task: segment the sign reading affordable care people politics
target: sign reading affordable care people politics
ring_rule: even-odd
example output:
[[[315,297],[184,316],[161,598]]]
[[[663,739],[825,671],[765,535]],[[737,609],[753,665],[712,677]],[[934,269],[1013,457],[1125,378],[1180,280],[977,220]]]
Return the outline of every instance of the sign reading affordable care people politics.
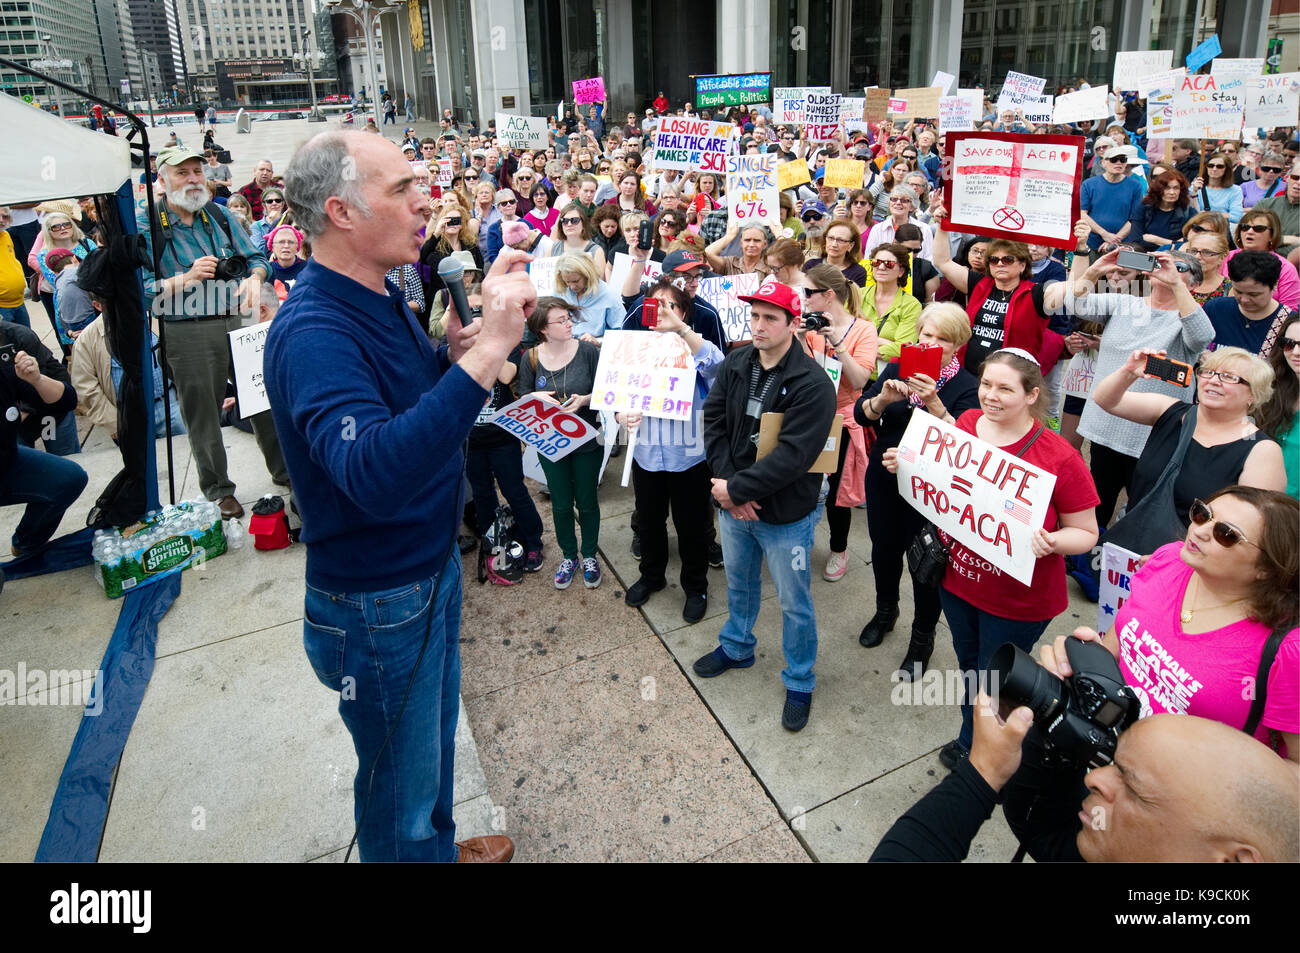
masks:
[[[560,459],[595,437],[598,431],[579,417],[562,410],[560,405],[532,395],[526,396],[500,409],[486,421],[500,427],[520,439],[525,446],[535,449],[539,455],[553,462]]]
[[[946,533],[999,570],[1030,586],[1036,560],[1030,544],[1036,529],[1043,526],[1057,476],[939,420],[925,411],[915,411],[898,446],[898,489],[904,500]]]
[[[700,108],[714,108],[720,106],[745,105],[767,103],[771,96],[771,72],[717,75],[697,75],[693,77],[695,82],[695,107]]]
[[[679,420],[690,420],[696,394],[694,360],[685,341],[677,334],[640,331],[611,331],[603,336],[590,407],[598,411],[612,413],[623,412]]]
[[[722,172],[726,170],[726,157],[735,152],[741,130],[733,123],[719,122],[674,116],[663,116],[653,137],[654,151],[652,159],[654,168]]]
[[[727,204],[730,223],[742,226],[766,224],[775,229],[780,229],[780,206],[777,167],[777,154],[773,152],[764,154],[727,157]]]
[[[1072,136],[1043,136],[1003,133],[956,132],[946,135],[946,166],[952,174],[944,183],[944,203],[949,212],[947,227],[950,231],[1001,237],[1062,248],[1074,247],[1073,226],[1079,217],[1079,196],[1082,177],[1083,138]]]
[[[497,112],[495,116],[498,140],[512,149],[524,149],[545,148],[548,143],[548,125],[547,118],[515,115]]]

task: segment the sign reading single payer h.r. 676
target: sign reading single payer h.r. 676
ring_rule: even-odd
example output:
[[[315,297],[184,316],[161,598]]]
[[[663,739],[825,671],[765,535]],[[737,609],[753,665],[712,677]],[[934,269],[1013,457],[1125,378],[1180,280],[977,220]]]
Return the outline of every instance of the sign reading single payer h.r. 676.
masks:
[[[998,569],[1027,585],[1031,585],[1036,560],[1030,544],[1036,529],[1043,526],[1057,476],[922,411],[916,409],[898,446],[898,484],[901,497],[939,528]]]

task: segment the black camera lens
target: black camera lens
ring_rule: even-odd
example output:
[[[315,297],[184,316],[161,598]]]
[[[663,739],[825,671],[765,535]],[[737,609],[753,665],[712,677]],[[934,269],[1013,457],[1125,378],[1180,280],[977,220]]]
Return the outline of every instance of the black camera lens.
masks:
[[[830,326],[830,319],[824,312],[809,312],[804,315],[802,325],[803,330],[808,331],[822,331]]]
[[[240,255],[233,255],[226,258],[218,260],[215,270],[215,277],[224,280],[230,280],[241,279],[247,276],[249,270],[247,257]]]
[[[1014,708],[1023,705],[1031,708],[1036,724],[1053,718],[1063,710],[1067,697],[1064,683],[1037,662],[1027,653],[1009,641],[996,650],[989,663],[990,680],[996,697],[1004,709],[1003,717]]]

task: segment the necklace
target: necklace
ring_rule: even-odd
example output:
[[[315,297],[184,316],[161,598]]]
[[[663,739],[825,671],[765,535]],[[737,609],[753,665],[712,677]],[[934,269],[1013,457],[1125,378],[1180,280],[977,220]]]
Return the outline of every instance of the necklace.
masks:
[[[1228,602],[1213,606],[1182,609],[1180,616],[1181,622],[1185,624],[1192,623],[1194,615],[1198,612],[1228,607],[1244,601],[1247,597],[1242,597]],[[1194,572],[1192,584],[1194,592],[1189,603],[1194,603],[1199,593],[1199,577]]]
[[[567,379],[567,370],[572,362],[572,356],[559,371],[552,374],[550,387],[556,400],[561,402],[569,396],[564,390]],[[546,388],[547,378],[544,374],[537,378],[537,387]],[[555,379],[555,373],[559,374],[559,381]]]

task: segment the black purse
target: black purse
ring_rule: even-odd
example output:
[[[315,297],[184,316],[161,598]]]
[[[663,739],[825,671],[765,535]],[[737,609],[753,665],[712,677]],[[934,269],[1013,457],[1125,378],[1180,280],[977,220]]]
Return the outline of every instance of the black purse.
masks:
[[[948,548],[943,542],[935,525],[928,522],[910,542],[906,551],[906,557],[909,570],[916,582],[931,588],[939,586],[945,575],[950,553]],[[1028,450],[1044,431],[1045,427],[1041,426],[1015,456],[1020,457]]]

